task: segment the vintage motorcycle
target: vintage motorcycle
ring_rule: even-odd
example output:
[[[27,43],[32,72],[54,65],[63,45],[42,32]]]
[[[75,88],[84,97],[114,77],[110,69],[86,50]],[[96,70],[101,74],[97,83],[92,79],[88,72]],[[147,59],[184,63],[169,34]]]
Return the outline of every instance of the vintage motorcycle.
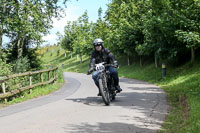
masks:
[[[100,73],[98,75],[99,89],[103,100],[106,105],[110,105],[110,102],[113,100],[115,100],[116,92],[114,84],[114,81],[108,70],[108,67],[111,66],[116,67],[110,64],[106,64],[105,62],[101,62],[103,63],[95,64],[95,70]]]

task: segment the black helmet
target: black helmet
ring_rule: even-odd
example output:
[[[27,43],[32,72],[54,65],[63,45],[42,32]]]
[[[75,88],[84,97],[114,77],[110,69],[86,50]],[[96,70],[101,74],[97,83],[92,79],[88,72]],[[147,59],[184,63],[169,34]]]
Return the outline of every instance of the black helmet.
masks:
[[[98,38],[94,40],[93,44],[94,46],[98,45],[102,45],[103,48],[103,40],[99,38]]]

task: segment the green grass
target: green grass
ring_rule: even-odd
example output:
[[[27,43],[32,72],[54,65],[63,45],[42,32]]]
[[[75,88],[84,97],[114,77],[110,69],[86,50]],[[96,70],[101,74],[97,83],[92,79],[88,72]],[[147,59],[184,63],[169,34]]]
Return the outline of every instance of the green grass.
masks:
[[[82,65],[80,62],[80,58],[78,55],[78,60],[76,54],[75,56],[74,54],[72,59],[71,56],[69,52],[67,52],[67,56],[65,58],[64,51],[65,50],[61,50],[60,54],[58,55],[57,56],[57,52],[54,52],[60,49],[59,47],[53,46],[55,47],[51,47],[50,46],[49,51],[53,51],[51,50],[54,49],[54,51],[52,55],[50,54],[53,52],[50,52],[46,53],[42,59],[43,63],[46,65],[51,65],[55,66],[55,65],[60,67],[61,68],[64,70],[62,71],[78,72],[83,73],[87,73],[87,71],[89,67],[89,56],[85,56],[85,54],[82,58]],[[64,69],[63,69],[63,65],[64,65]]]
[[[18,103],[26,101],[30,99],[36,98],[42,96],[49,94],[56,91],[57,90],[62,87],[62,86],[64,82],[64,78],[63,71],[60,69],[58,69],[58,74],[59,76],[55,83],[47,84],[49,85],[40,86],[33,88],[31,93],[30,94],[30,90],[27,90],[20,94],[18,94],[15,96],[8,99],[8,102],[4,103],[6,104],[1,104],[1,106],[5,106]]]
[[[18,103],[26,101],[30,99],[36,98],[42,96],[44,96],[57,90],[64,84],[62,83],[58,83],[54,84],[51,84],[43,86],[37,87],[33,89],[32,88],[32,93],[30,94],[29,92],[31,91],[25,91],[23,94],[19,94],[22,95],[18,97],[8,102],[7,101],[7,105],[15,104]]]
[[[133,64],[129,66],[124,65],[120,65],[119,72],[119,77],[125,77],[137,79],[150,82],[159,86],[164,89],[168,96],[169,104],[171,105],[171,109],[169,114],[166,120],[160,133],[200,133],[200,67],[200,63],[195,63],[197,64],[192,65],[188,63],[182,66],[176,68],[167,66],[167,76],[164,78],[162,78],[162,71],[161,67],[157,68],[152,64],[143,66],[141,67],[137,64]],[[83,59],[83,63],[80,65],[80,59],[77,60],[76,57],[70,58],[70,56],[64,57],[64,51],[61,51],[61,53],[58,57],[55,52],[51,57],[49,52],[43,60],[47,64],[57,64],[60,68],[64,63],[64,71],[78,72],[82,73],[86,73],[89,67],[89,57],[84,55]],[[59,49],[55,47],[51,49]],[[118,62],[124,62],[123,61]]]
[[[167,71],[167,77],[163,78],[162,77],[162,72],[161,68],[155,68],[154,65],[151,65],[140,67],[137,65],[126,66],[122,66],[119,70],[119,75],[125,77],[133,78],[135,79],[144,80],[158,85],[165,90],[168,95],[170,104],[171,104],[172,108],[170,113],[163,127],[163,130],[159,131],[162,133],[198,133],[200,130],[200,74],[200,64],[198,63],[197,63],[192,66],[189,64],[187,64],[178,68],[168,68]],[[183,103],[187,104],[189,105],[183,105],[185,104]],[[182,100],[185,99],[185,101]]]

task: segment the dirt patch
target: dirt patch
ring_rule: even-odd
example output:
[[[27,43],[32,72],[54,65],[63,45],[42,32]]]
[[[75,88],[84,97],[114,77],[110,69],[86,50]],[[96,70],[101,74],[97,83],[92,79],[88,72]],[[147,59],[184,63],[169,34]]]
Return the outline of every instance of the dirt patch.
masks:
[[[186,120],[188,118],[190,110],[190,105],[189,107],[187,96],[186,95],[182,95],[180,98],[180,101],[183,108],[184,120]]]

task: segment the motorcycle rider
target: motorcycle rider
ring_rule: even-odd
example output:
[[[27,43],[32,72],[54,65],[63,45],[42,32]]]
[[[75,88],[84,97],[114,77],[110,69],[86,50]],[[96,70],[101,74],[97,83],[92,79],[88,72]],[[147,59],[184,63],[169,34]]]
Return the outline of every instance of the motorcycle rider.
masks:
[[[90,63],[89,66],[90,67],[88,71],[88,74],[91,74],[93,71],[95,67],[95,63],[96,64],[103,62],[106,62],[108,64],[112,64],[116,67],[111,66],[110,65],[108,69],[110,73],[114,80],[114,84],[118,94],[119,93],[122,91],[122,90],[119,85],[119,81],[118,72],[116,68],[118,67],[118,65],[117,61],[116,61],[114,56],[110,51],[109,49],[105,48],[104,49],[103,40],[99,38],[98,38],[96,39],[95,39],[93,44],[95,49],[92,54],[91,57]],[[97,87],[99,88],[98,78],[98,74],[100,74],[96,71],[95,71],[92,76],[93,79]],[[98,96],[102,96],[101,95],[99,90]]]

